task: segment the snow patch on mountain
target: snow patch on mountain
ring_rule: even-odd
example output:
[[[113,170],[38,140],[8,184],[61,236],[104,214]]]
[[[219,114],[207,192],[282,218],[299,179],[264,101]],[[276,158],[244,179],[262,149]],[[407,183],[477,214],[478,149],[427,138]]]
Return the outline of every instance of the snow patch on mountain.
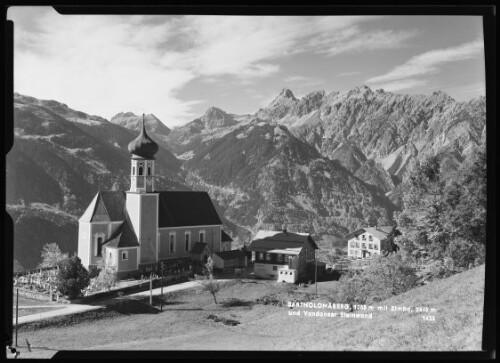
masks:
[[[183,160],[189,160],[193,158],[194,154],[195,153],[191,150],[189,150],[189,151],[179,155],[176,155],[177,158]]]

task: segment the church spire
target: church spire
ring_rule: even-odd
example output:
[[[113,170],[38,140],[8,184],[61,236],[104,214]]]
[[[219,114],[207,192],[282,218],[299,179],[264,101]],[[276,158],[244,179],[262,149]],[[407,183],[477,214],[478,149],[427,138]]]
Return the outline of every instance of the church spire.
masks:
[[[157,143],[150,138],[146,131],[145,124],[145,115],[143,112],[142,123],[142,128],[140,133],[138,137],[129,143],[128,147],[129,153],[133,154],[133,158],[153,159],[159,148]]]
[[[130,191],[137,192],[154,192],[155,168],[155,160],[154,156],[157,152],[159,148],[157,143],[150,138],[146,131],[145,122],[145,115],[143,112],[142,119],[142,127],[139,136],[128,144],[128,151],[132,154],[131,167],[131,186]]]

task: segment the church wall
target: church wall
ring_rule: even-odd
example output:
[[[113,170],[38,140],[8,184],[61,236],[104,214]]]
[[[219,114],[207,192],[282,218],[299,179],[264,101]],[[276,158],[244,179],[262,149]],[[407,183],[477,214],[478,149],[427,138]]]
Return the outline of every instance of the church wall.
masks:
[[[141,246],[140,263],[149,263],[156,262],[156,248],[158,224],[158,201],[159,199],[157,194],[143,194],[141,197],[141,227],[140,242]]]
[[[140,238],[140,212],[141,214],[140,207],[140,194],[136,193],[126,192],[126,209],[128,214],[130,218],[131,223],[137,237]]]
[[[111,223],[90,223],[91,226],[90,239],[89,241],[91,246],[90,251],[90,257],[89,261],[90,261],[89,265],[97,265],[97,261],[99,258],[99,256],[95,256],[96,253],[94,241],[96,237],[97,234],[103,234],[103,242],[109,236],[108,231],[109,233],[109,224]]]
[[[118,272],[127,271],[135,271],[137,268],[138,248],[123,248],[118,249],[118,260],[117,258],[118,264]],[[123,261],[122,256],[122,252],[124,252],[125,251],[129,252],[128,253],[128,259]]]
[[[90,261],[90,247],[91,249],[90,240],[91,233],[90,230],[90,223],[85,223],[81,222],[79,223],[78,242],[78,255],[81,260],[82,264],[88,269]]]
[[[190,230],[191,236],[190,250],[191,250],[195,243],[199,241],[199,232],[204,229],[205,233],[205,241],[212,249],[214,253],[220,251],[220,246],[221,230],[220,226],[207,226],[205,227],[201,226],[199,227],[163,228],[159,229],[160,235],[159,250],[159,258],[162,259],[170,258],[187,257],[191,256],[191,252],[185,250],[185,233]],[[169,238],[170,232],[175,232],[176,234],[174,254],[169,252]]]

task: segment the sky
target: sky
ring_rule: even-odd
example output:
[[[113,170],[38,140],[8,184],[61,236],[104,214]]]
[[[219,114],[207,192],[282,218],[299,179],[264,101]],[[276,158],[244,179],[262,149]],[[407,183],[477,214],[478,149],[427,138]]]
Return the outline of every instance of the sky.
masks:
[[[391,92],[410,94],[430,94],[439,89],[460,102],[485,94],[485,67],[482,22],[481,16],[218,16],[196,15],[183,16],[157,15],[61,15],[50,7],[15,6],[8,9],[7,19],[14,21],[14,91],[25,95],[62,102],[74,109],[109,119],[119,112],[152,113],[170,128],[182,125],[199,117],[210,107],[217,107],[234,114],[252,114],[269,104],[283,88],[290,88],[297,98],[317,90],[345,92],[362,85]]]

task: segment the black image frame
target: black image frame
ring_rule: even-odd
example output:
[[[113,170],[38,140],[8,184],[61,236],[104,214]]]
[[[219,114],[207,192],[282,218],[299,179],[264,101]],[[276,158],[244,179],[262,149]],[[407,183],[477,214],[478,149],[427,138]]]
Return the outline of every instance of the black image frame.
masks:
[[[432,358],[443,359],[490,359],[496,356],[496,238],[495,201],[497,180],[496,167],[498,159],[495,154],[497,135],[496,114],[496,23],[496,9],[493,1],[446,1],[434,2],[432,6],[423,1],[413,1],[401,6],[396,2],[387,1],[382,4],[362,1],[344,1],[337,5],[326,5],[312,1],[299,5],[283,5],[249,2],[238,5],[228,2],[217,5],[206,5],[200,2],[178,2],[159,6],[153,1],[144,1],[141,6],[136,4],[126,5],[119,4],[115,1],[86,1],[84,5],[68,1],[54,1],[47,2],[17,1],[9,3],[10,6],[29,5],[53,5],[60,14],[158,14],[235,15],[427,15],[474,15],[483,17],[486,71],[487,146],[487,172],[488,176],[487,193],[487,235],[486,270],[483,330],[483,350],[478,352],[340,352],[333,351],[323,352],[208,351],[61,351],[55,354],[54,358],[70,358],[87,359],[102,358],[127,359],[162,358],[175,359],[208,358],[212,359],[229,358],[241,358],[328,359],[427,359]],[[5,156],[13,145],[13,32],[14,24],[10,21],[4,21],[4,96],[3,100],[4,118],[4,153],[1,170],[6,171]],[[12,304],[13,288],[12,284],[13,264],[13,229],[11,217],[4,210],[2,251],[4,258],[4,276],[2,280],[4,295],[4,335],[6,344],[12,344]],[[5,206],[5,193],[2,193],[2,200]],[[1,183],[6,183],[4,174]],[[7,5],[4,9],[6,15]]]

